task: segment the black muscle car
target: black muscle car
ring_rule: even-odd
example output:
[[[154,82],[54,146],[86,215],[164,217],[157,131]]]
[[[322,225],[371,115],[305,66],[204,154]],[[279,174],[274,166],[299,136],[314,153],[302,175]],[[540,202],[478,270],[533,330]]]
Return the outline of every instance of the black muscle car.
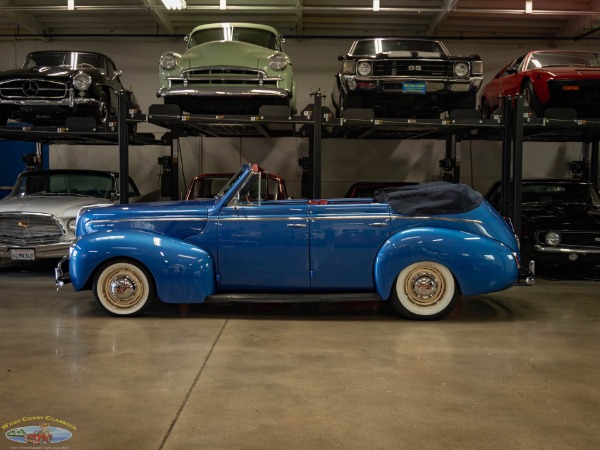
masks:
[[[21,69],[10,70],[0,73],[0,126],[4,126],[9,118],[34,125],[63,125],[68,117],[74,116],[94,118],[98,126],[107,126],[110,120],[116,116],[119,91],[124,89],[119,78],[122,72],[118,71],[113,60],[103,54],[92,52],[62,51],[41,51],[29,53]],[[139,106],[132,93],[127,111],[139,110]]]
[[[332,94],[333,105],[339,118],[347,108],[372,108],[378,117],[438,117],[441,112],[457,109],[474,109],[476,104],[476,94],[482,82],[483,65],[481,59],[476,55],[465,57],[451,55],[442,42],[428,39],[382,38],[355,40],[348,53],[339,57],[342,64],[340,71],[336,76],[335,84]]]
[[[522,229],[521,249],[523,258],[535,261],[537,266],[552,266],[564,264],[576,264],[593,265],[600,264],[600,195],[593,183],[572,179],[524,179],[522,185],[521,217]],[[486,197],[496,208],[500,210],[501,198],[501,185],[498,181],[489,191]]]

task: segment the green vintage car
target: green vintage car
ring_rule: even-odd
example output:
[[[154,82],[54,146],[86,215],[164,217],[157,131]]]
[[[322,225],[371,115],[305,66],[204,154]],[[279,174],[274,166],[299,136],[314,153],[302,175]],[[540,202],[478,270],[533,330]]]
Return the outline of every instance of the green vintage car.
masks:
[[[265,25],[246,23],[216,23],[197,26],[186,38],[188,47],[184,53],[166,52],[160,58],[159,70],[160,86],[156,96],[164,98],[164,104],[175,104],[191,114],[257,114],[262,105],[283,105],[289,107],[291,114],[296,112],[296,99],[292,65],[290,58],[283,52],[281,35],[274,28]]]

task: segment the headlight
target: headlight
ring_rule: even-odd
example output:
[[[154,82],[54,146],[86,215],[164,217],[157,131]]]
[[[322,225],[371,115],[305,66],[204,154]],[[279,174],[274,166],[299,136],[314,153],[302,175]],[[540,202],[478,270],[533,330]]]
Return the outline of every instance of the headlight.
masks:
[[[178,55],[177,55],[173,53],[164,53],[160,58],[159,65],[165,70],[172,70],[176,68],[178,64]]]
[[[274,54],[276,55],[272,55],[269,59],[269,65],[273,70],[277,71],[281,71],[285,69],[287,67],[288,63],[288,59],[285,55],[281,54]]]
[[[73,86],[77,89],[81,91],[87,91],[92,83],[92,79],[90,75],[83,72],[78,72],[73,78]]]
[[[467,77],[469,74],[469,67],[468,63],[464,62],[456,62],[454,66],[454,72],[455,76],[460,77]]]
[[[554,232],[552,231],[545,234],[545,241],[547,245],[554,246],[556,246],[560,244],[561,240],[561,236],[558,232]]]
[[[68,221],[67,226],[68,230],[74,232],[76,228],[76,218],[73,218]]]
[[[371,75],[372,71],[372,66],[370,62],[368,61],[362,61],[358,63],[357,68],[357,73],[362,76],[367,76]]]

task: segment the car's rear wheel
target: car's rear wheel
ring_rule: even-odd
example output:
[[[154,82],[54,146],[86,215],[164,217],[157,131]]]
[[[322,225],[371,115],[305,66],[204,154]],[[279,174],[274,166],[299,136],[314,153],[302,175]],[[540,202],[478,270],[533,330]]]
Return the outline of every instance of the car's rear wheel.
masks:
[[[93,290],[97,303],[109,314],[115,316],[133,316],[141,314],[150,307],[156,296],[156,290],[153,279],[147,269],[137,262],[126,260],[114,260],[106,263],[98,269],[93,285]]]
[[[460,292],[452,274],[448,268],[441,264],[429,261],[423,261],[409,265],[400,272],[393,287],[390,301],[393,307],[402,317],[419,320],[437,320],[449,314],[455,306]]]
[[[538,117],[543,117],[544,111],[544,107],[540,100],[535,92],[534,86],[531,81],[527,81],[523,88],[523,94],[525,102],[525,106],[529,106],[534,112]]]

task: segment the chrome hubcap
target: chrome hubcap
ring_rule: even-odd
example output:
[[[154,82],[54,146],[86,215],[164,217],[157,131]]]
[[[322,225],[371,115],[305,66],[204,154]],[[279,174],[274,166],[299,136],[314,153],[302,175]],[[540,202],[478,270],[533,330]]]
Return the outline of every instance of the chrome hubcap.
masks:
[[[130,301],[132,297],[136,296],[137,286],[135,282],[132,278],[126,276],[120,276],[113,279],[110,283],[109,289],[111,297],[116,300],[122,302],[126,302]]]

